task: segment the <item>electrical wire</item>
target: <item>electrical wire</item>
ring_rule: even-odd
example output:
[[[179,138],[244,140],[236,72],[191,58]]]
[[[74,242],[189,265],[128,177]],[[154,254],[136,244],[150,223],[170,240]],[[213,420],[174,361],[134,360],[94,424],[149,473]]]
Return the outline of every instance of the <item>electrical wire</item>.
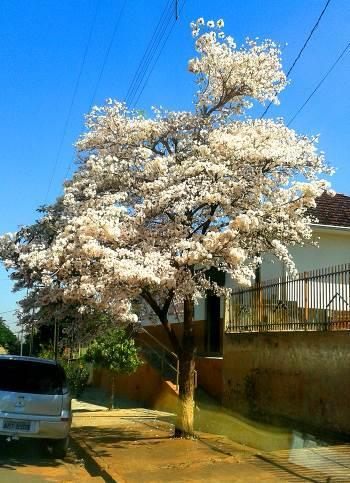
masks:
[[[95,85],[91,99],[89,105],[88,112],[90,112],[94,103],[104,73],[111,51],[122,17],[126,6],[127,0],[124,0],[115,23],[111,37],[105,53],[97,79]],[[75,156],[73,156],[65,172],[64,179],[67,179],[69,173],[74,162]]]
[[[151,76],[156,65],[158,61],[171,34],[174,28],[175,24],[175,22],[174,21],[162,45],[154,62],[150,69],[148,74],[143,83],[142,87],[141,87],[138,95],[134,103],[133,102],[133,106],[134,108],[137,104],[149,80],[150,76]]]
[[[87,55],[90,45],[94,28],[95,26],[100,0],[97,0],[96,3],[88,36],[85,46],[83,55],[78,74],[74,87],[67,115],[65,121],[61,138],[59,143],[57,152],[55,158],[49,182],[44,201],[44,204],[46,204],[52,185],[53,181],[56,171],[59,159],[61,155],[62,150],[68,127],[71,117],[73,107],[75,102],[79,87],[82,74],[86,61]]]
[[[177,18],[178,20],[178,15],[177,15],[170,26],[170,29],[164,39],[162,44],[161,45],[157,55],[152,65],[149,62],[148,66],[151,65],[150,69],[142,84],[142,78],[139,87],[139,92],[137,96],[135,101],[133,102],[132,107],[135,108],[149,80],[150,76],[151,76],[158,61],[172,32],[176,24]],[[179,10],[179,14],[181,13],[184,7],[186,0],[183,0],[183,2]]]
[[[349,42],[331,66],[326,73],[318,83],[314,89],[304,102],[299,108],[287,124],[288,128],[291,124],[304,108],[308,103],[324,82],[333,70],[343,57],[349,49],[350,46],[350,42]]]
[[[118,28],[126,6],[127,0],[124,0],[118,15],[107,49],[101,67],[93,93],[90,104],[89,111],[90,111],[94,103],[104,72],[108,59],[110,55],[111,51]]]
[[[162,13],[155,29],[148,45],[141,59],[128,90],[127,95],[132,100],[137,93],[138,88],[143,80],[145,74],[154,54],[157,50],[159,43],[162,39],[162,37],[166,31],[170,17],[172,13],[171,4],[173,0],[168,0],[168,1]],[[121,9],[109,44],[105,56],[100,73],[98,77],[97,83],[94,89],[89,111],[92,108],[101,79],[107,62],[116,33],[126,4],[126,0],[124,2]],[[73,163],[74,157],[70,162],[65,175],[66,180]]]
[[[306,47],[318,26],[321,20],[331,1],[332,0],[327,0],[325,5],[318,18],[316,22],[311,30],[302,47],[299,51],[297,55],[291,65],[286,74],[287,79],[288,78],[290,74],[301,57]],[[260,118],[261,119],[265,116],[271,106],[273,101],[270,101]]]
[[[150,40],[141,58],[135,73],[129,87],[124,100],[128,103],[134,94],[137,85],[142,75],[142,73],[145,69],[151,55],[152,51],[157,43],[159,37],[159,33],[161,29],[164,24],[166,16],[169,15],[171,3],[172,0],[168,0],[168,1],[164,8],[156,26],[154,30]]]
[[[164,8],[148,44],[142,56],[132,80],[125,97],[126,104],[131,104],[137,93],[139,87],[150,63],[168,26],[172,15],[173,14],[171,5],[173,0],[168,0]]]

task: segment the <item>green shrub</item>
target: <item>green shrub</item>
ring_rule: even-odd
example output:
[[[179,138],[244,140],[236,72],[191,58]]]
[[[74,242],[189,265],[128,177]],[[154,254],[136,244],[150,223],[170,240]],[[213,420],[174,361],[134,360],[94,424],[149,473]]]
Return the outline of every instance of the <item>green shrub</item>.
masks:
[[[61,361],[66,373],[67,381],[68,386],[71,393],[74,397],[79,397],[85,388],[86,388],[89,377],[90,371],[89,366],[81,360],[75,361]]]
[[[136,371],[140,364],[142,363],[138,355],[138,351],[134,340],[127,336],[124,329],[115,327],[108,330],[103,334],[96,338],[96,340],[90,344],[84,356],[84,360],[92,363],[96,366],[109,370],[111,377],[111,401],[110,408],[115,409],[115,387],[117,374],[130,374]]]
[[[55,359],[55,354],[53,350],[49,348],[42,348],[42,349],[38,355],[38,357],[46,359]]]
[[[73,360],[70,361],[66,359],[57,359],[64,369],[66,374],[67,382],[68,387],[73,397],[79,397],[85,388],[86,388],[90,373],[90,367],[83,359]],[[40,352],[39,357],[47,359],[54,359],[54,352],[50,349],[44,349]]]

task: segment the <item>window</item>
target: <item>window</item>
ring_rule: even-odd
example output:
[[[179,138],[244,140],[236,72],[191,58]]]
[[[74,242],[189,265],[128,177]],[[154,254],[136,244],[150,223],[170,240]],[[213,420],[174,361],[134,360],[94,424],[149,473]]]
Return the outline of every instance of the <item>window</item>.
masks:
[[[63,369],[58,365],[29,361],[1,359],[0,362],[0,391],[20,392],[24,393],[41,394],[53,395],[62,394],[62,389],[65,384],[65,375]]]

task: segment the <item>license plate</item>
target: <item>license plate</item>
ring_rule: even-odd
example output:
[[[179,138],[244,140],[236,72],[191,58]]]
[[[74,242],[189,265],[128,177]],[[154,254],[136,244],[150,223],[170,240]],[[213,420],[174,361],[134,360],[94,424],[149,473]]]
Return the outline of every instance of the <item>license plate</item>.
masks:
[[[29,432],[31,428],[31,424],[30,421],[18,421],[4,420],[3,423],[3,429],[6,430],[14,431]]]

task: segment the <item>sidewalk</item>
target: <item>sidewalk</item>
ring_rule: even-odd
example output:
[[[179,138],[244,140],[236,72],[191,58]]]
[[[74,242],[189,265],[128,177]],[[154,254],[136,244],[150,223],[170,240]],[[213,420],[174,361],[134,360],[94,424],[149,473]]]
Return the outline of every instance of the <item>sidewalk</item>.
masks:
[[[72,431],[72,438],[94,461],[107,477],[106,481],[122,483],[213,482],[245,482],[249,483],[264,482],[299,482],[303,481],[324,482],[349,481],[350,469],[350,453],[348,447],[321,448],[263,453],[233,442],[229,438],[198,432],[198,439],[194,440],[173,439],[173,426],[166,420],[169,414],[140,408],[123,409],[107,411],[101,406],[83,404],[74,415]],[[313,459],[315,464],[304,464]],[[343,462],[334,463],[338,458]],[[330,465],[330,450],[332,456]]]

